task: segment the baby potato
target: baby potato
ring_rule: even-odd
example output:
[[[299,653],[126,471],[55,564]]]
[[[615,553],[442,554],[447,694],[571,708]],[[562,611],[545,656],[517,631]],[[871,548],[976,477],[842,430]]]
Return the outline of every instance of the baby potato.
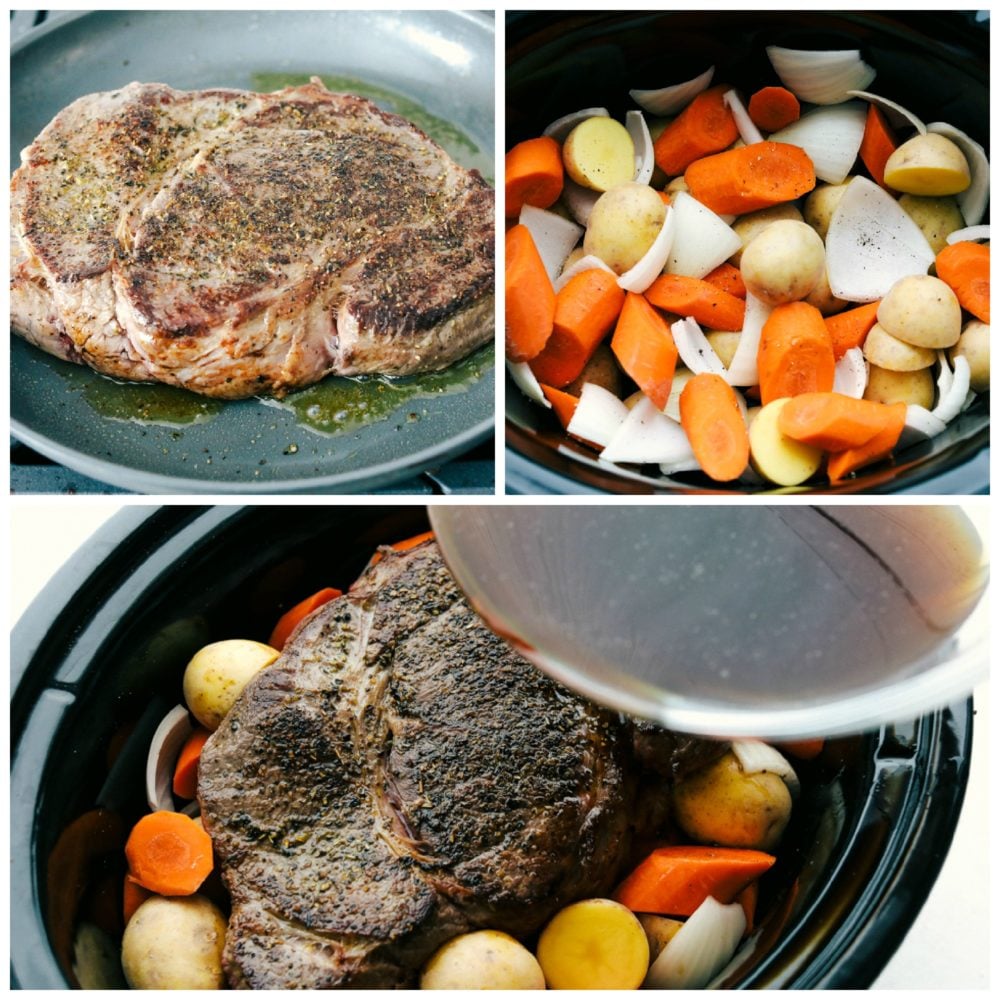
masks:
[[[587,119],[575,127],[566,138],[562,151],[564,165],[571,178],[577,183],[585,187],[604,192],[618,185],[632,180],[635,175],[635,162],[634,143],[626,128],[619,122],[609,117],[600,116]]]
[[[823,241],[813,229],[804,222],[788,219],[774,222],[753,238],[743,251],[740,267],[742,276],[748,290],[769,305],[775,306],[805,298],[817,284],[825,270],[825,249]]]
[[[950,347],[958,341],[961,331],[961,307],[955,294],[950,287],[938,278],[928,275],[913,275],[897,280],[883,298],[877,310],[878,324],[890,335],[913,346],[936,349]]]
[[[807,196],[803,209],[803,215],[805,222],[811,226],[824,241],[826,238],[831,220],[838,204],[852,178],[848,176],[842,184],[820,184]]]
[[[534,955],[518,941],[506,933],[494,930],[481,930],[457,936],[439,948],[426,964],[421,974],[420,988],[424,990],[484,990],[488,989],[545,990],[545,979],[540,966]]]
[[[794,204],[784,203],[741,216],[730,226],[742,241],[742,248],[728,259],[734,266],[739,267],[746,247],[756,236],[774,222],[784,220],[791,220],[802,221],[802,214]],[[672,189],[668,186],[668,192]]]
[[[562,268],[562,272],[566,271],[579,260],[585,256],[585,253],[582,244],[572,250],[563,263]]]
[[[622,904],[609,899],[589,899],[569,905],[556,914],[542,932],[537,945],[537,956],[549,989],[637,989],[645,978],[649,964],[649,948],[645,931],[634,914]]]
[[[593,206],[583,243],[585,253],[596,255],[619,275],[633,267],[649,249],[662,228],[667,208],[655,190],[648,186],[630,181],[616,186],[599,197]]]
[[[667,194],[672,195],[678,192],[690,193],[690,189],[683,175],[679,175],[671,180],[664,189]]]
[[[620,399],[625,395],[628,386],[632,384],[620,367],[607,341],[599,345],[578,378],[566,386],[563,391],[571,395],[577,396],[581,394],[583,385],[588,382],[599,385]]]
[[[640,923],[645,931],[650,953],[650,962],[654,961],[683,925],[682,921],[657,914],[637,914]]]
[[[760,408],[749,424],[750,459],[752,468],[766,480],[782,486],[795,486],[804,482],[817,472],[822,463],[823,454],[820,450],[793,440],[782,433],[778,426],[779,416],[788,399],[781,397]]]
[[[187,665],[183,679],[183,695],[189,710],[202,725],[213,731],[219,726],[248,682],[261,670],[276,660],[280,653],[271,647],[251,640],[233,639],[213,643],[200,649]]]
[[[741,331],[707,331],[704,335],[719,358],[726,367],[730,367],[741,337]]]
[[[679,826],[688,835],[701,842],[723,846],[771,851],[777,846],[790,818],[792,802],[786,783],[778,775],[765,772],[745,774],[738,760],[731,751],[724,756],[675,785],[673,792],[674,815]]]
[[[825,265],[819,279],[804,301],[815,307],[825,316],[832,315],[843,310],[849,304],[844,300],[840,299],[833,295],[829,285],[828,274]]]
[[[970,387],[977,392],[989,391],[990,385],[990,347],[989,343],[990,329],[989,325],[978,320],[971,320],[965,326],[956,345],[951,348],[949,356],[953,362],[957,355],[964,356],[970,365]]]
[[[864,393],[864,399],[885,404],[890,404],[902,402],[908,405],[918,405],[928,409],[933,408],[935,388],[933,376],[929,367],[913,371],[892,371],[870,364],[867,384]]]
[[[222,966],[222,957],[227,927],[226,919],[217,907],[200,894],[182,897],[151,896],[135,911],[126,928],[122,942],[122,967],[129,986],[134,989],[221,989],[225,984]]]
[[[958,194],[967,189],[972,181],[968,163],[960,148],[953,142],[942,135],[930,132],[923,135],[917,135],[901,145],[891,154],[885,165],[883,177],[886,185],[898,191],[916,195],[937,197]]]
[[[929,348],[911,345],[889,334],[879,323],[875,323],[867,335],[863,347],[863,354],[871,365],[897,372],[908,372],[930,367],[936,359],[935,351]]]
[[[922,231],[935,255],[947,245],[947,236],[965,226],[965,221],[954,197],[926,197],[910,194],[904,194],[898,199],[898,203]]]

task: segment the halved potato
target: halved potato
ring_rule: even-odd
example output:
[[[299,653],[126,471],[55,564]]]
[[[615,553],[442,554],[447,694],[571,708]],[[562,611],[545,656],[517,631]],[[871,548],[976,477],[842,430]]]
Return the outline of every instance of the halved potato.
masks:
[[[635,173],[635,160],[634,143],[624,125],[609,117],[595,117],[583,121],[572,130],[564,143],[562,152],[564,164],[571,178],[577,183],[585,187],[604,192],[615,186],[632,180]]]
[[[770,402],[759,410],[749,427],[751,465],[758,474],[769,481],[782,486],[794,486],[803,483],[818,471],[823,459],[823,454],[820,450],[793,440],[782,433],[778,426],[781,411],[788,402],[788,398],[781,398]]]
[[[937,356],[933,349],[908,344],[890,334],[877,322],[868,333],[863,346],[863,354],[870,364],[896,372],[915,371],[932,366]]]
[[[864,394],[865,399],[885,404],[902,403],[922,406],[927,409],[933,408],[935,388],[931,368],[927,367],[914,371],[892,371],[870,364],[868,379]]]
[[[938,278],[928,275],[913,275],[899,279],[894,283],[882,300],[877,311],[878,324],[890,335],[913,346],[936,349],[950,347],[958,341],[962,326],[962,311],[956,295],[948,285]]]
[[[971,320],[965,326],[957,343],[949,352],[949,356],[952,360],[959,355],[964,356],[970,365],[970,387],[977,392],[989,391],[990,385],[990,326],[978,320]]]
[[[930,132],[923,135],[918,135],[899,146],[887,160],[884,171],[885,184],[898,191],[916,195],[937,197],[957,194],[967,189],[971,182],[971,174],[968,162],[961,150],[956,144],[942,135]]]

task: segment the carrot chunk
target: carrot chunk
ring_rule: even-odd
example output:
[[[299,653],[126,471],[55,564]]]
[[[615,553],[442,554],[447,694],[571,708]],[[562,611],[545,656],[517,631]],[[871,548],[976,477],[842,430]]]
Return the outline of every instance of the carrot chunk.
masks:
[[[751,97],[748,103],[748,112],[753,123],[760,129],[766,132],[775,132],[797,121],[800,116],[800,103],[792,92],[781,86],[769,86],[756,91]]]
[[[741,272],[738,268],[728,262],[724,262],[703,277],[705,281],[740,299],[746,299],[747,291]]]
[[[743,214],[793,200],[812,190],[816,183],[814,167],[808,155],[799,147],[788,144],[765,141],[698,159],[686,169],[684,176],[692,197],[716,213],[725,214]]]
[[[551,404],[557,418],[564,429],[568,429],[569,424],[574,414],[579,401],[578,397],[541,383],[540,387],[545,397]]]
[[[780,305],[773,310],[764,325],[758,349],[758,370],[762,404],[766,405],[773,400],[809,392],[831,392],[833,387],[835,362],[832,343],[821,313],[812,305],[800,301]]]
[[[281,651],[293,631],[302,620],[320,607],[337,597],[341,596],[342,592],[335,588],[324,588],[296,605],[288,611],[279,619],[270,636],[268,643],[272,648]]]
[[[834,392],[807,392],[791,398],[782,408],[778,421],[779,430],[789,438],[822,450],[838,452],[865,445],[879,433],[899,419],[894,407],[903,407],[905,420],[905,403],[888,405],[864,399],[857,399]]]
[[[203,727],[197,727],[185,743],[180,752],[175,770],[173,781],[173,793],[179,797],[190,800],[195,799],[197,794],[197,771],[201,753],[205,743],[211,734],[209,730]]]
[[[157,811],[143,817],[133,828],[127,841],[125,851],[130,873],[136,882],[151,892],[167,896],[191,895],[197,890],[213,868],[211,840],[202,827],[186,815],[168,811]]]
[[[688,381],[680,396],[681,423],[695,456],[704,472],[715,481],[726,482],[738,478],[746,469],[749,459],[749,438],[746,425],[733,388],[719,375],[703,373],[695,376]]]
[[[681,175],[691,163],[706,155],[724,150],[735,141],[739,134],[733,115],[723,96],[730,87],[720,85],[701,92],[663,131],[654,143],[654,158],[657,165],[669,177]]]
[[[560,197],[564,182],[564,172],[561,147],[553,138],[544,136],[517,143],[505,156],[505,216],[517,217],[525,204],[541,208],[548,208]]]
[[[733,331],[743,330],[745,302],[708,281],[681,275],[668,274],[659,276],[646,290],[645,297],[656,307],[684,317],[692,317],[700,324],[714,330]]]
[[[990,324],[990,247],[970,241],[963,241],[945,247],[938,253],[935,263],[937,276],[952,288],[962,307],[984,323]]]
[[[126,925],[142,903],[148,899],[154,894],[142,886],[130,875],[125,875],[123,890],[123,917]]]
[[[825,318],[824,322],[831,339],[835,359],[839,360],[850,349],[862,347],[866,337],[877,320],[877,312],[881,299]]]
[[[863,163],[874,181],[894,195],[897,194],[885,184],[884,177],[885,165],[898,145],[893,132],[881,111],[873,104],[869,104],[864,131],[859,153]]]
[[[660,313],[640,294],[627,293],[611,343],[611,348],[622,368],[661,411],[666,406],[677,360],[677,352],[669,326]]]
[[[827,474],[832,483],[840,481],[858,469],[887,457],[896,446],[905,424],[906,416],[906,404],[898,403],[887,407],[892,413],[892,418],[885,428],[864,445],[830,455],[827,464]]]
[[[523,225],[515,225],[505,234],[505,332],[506,356],[513,362],[528,361],[540,354],[552,332],[556,296],[550,279],[529,229]]]

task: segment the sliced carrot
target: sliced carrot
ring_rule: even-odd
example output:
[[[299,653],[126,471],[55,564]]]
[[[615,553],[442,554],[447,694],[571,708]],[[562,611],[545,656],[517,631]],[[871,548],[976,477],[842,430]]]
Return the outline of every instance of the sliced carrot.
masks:
[[[812,305],[799,301],[776,306],[764,324],[758,349],[758,370],[762,404],[766,405],[773,400],[809,392],[832,392],[835,364],[832,343],[821,313]]]
[[[564,180],[564,171],[560,144],[550,137],[543,136],[518,143],[505,156],[505,216],[517,217],[525,204],[541,208],[548,208],[561,196]]]
[[[801,760],[808,760],[815,759],[822,751],[825,745],[825,740],[821,738],[780,742],[778,748]]]
[[[799,147],[788,144],[765,141],[695,160],[686,170],[684,176],[692,197],[715,212],[723,214],[743,214],[793,200],[812,190],[816,182],[814,167],[808,155]]]
[[[552,332],[556,298],[552,283],[529,229],[523,225],[515,225],[505,235],[505,334],[506,356],[513,362],[528,361],[540,354]]]
[[[728,262],[724,262],[703,277],[705,281],[740,299],[746,299],[747,291],[741,272],[738,268]]]
[[[669,206],[671,204],[672,198],[668,192],[664,191],[657,191],[657,193],[664,204]]]
[[[738,893],[734,901],[739,903],[743,909],[746,922],[746,926],[744,932],[744,936],[748,935],[753,929],[756,908],[759,892],[759,882],[753,881]]]
[[[211,732],[203,727],[197,727],[185,743],[180,752],[175,770],[173,781],[173,791],[175,795],[185,799],[192,800],[196,798],[197,792],[197,769],[202,749]]]
[[[139,907],[154,894],[142,886],[130,875],[126,875],[124,880],[123,893],[123,914],[126,925]]]
[[[695,376],[688,381],[680,396],[681,423],[695,456],[704,472],[715,481],[726,482],[738,478],[746,469],[749,459],[749,438],[746,425],[733,388],[719,375],[703,373]]]
[[[884,183],[884,173],[886,162],[898,146],[893,132],[880,109],[873,104],[869,104],[864,131],[859,153],[862,160],[873,180],[895,196],[895,192]]]
[[[807,392],[795,396],[783,406],[778,421],[779,430],[786,436],[801,443],[827,451],[840,451],[865,445],[896,419],[892,406],[869,400],[853,398],[836,392]]]
[[[952,288],[962,307],[984,323],[990,324],[990,246],[968,241],[963,241],[945,247],[938,253],[935,263],[937,276]]]
[[[829,455],[827,466],[827,474],[831,482],[839,482],[858,469],[887,457],[896,445],[904,427],[906,418],[906,403],[896,403],[885,407],[892,411],[892,419],[882,431],[864,445]]]
[[[578,397],[541,383],[540,387],[545,397],[551,404],[559,422],[566,430],[572,418],[579,402]]]
[[[877,312],[881,299],[834,315],[825,317],[824,321],[832,343],[835,359],[839,360],[850,349],[862,347],[868,334],[877,321]]]
[[[139,884],[153,893],[168,896],[181,896],[195,893],[213,868],[211,840],[202,827],[185,814],[161,810],[144,816],[132,829],[125,848],[130,873]]]
[[[642,295],[630,292],[626,296],[611,343],[611,348],[620,365],[660,410],[666,407],[677,359],[677,352],[669,326],[662,316]]]
[[[748,103],[748,112],[752,121],[760,129],[766,132],[774,132],[791,124],[800,118],[800,103],[792,92],[781,86],[769,86],[756,91],[751,97]]]
[[[669,274],[658,277],[646,290],[645,297],[656,307],[684,317],[692,317],[700,324],[714,330],[731,331],[742,330],[745,311],[744,301],[705,280],[681,275]]]
[[[626,877],[615,894],[615,899],[635,912],[652,913],[674,916],[689,916],[710,896],[723,903],[730,903],[748,885],[770,869],[776,860],[774,856],[756,850],[700,846],[669,846],[655,850]]]
[[[337,597],[342,596],[342,591],[335,588],[324,588],[296,605],[288,611],[279,619],[272,632],[268,642],[271,647],[278,650],[282,650],[290,635],[301,621],[315,610]]]
[[[738,138],[739,132],[731,110],[724,100],[724,95],[730,88],[724,84],[702,91],[663,131],[654,143],[654,157],[656,164],[669,177],[680,175],[694,161],[709,154],[724,150]]]
[[[600,343],[613,327],[624,303],[625,293],[619,286],[615,275],[601,269],[590,269],[575,275],[557,294],[553,331],[543,351],[528,364],[541,383],[561,389],[577,378]]]

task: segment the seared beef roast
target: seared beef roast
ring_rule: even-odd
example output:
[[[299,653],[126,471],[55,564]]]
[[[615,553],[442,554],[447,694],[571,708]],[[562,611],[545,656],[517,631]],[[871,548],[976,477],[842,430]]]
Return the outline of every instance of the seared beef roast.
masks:
[[[262,393],[281,394],[332,373],[404,374],[442,368],[493,338],[494,194],[476,171],[465,171],[415,126],[359,97],[331,93],[316,81],[268,95],[229,90],[181,92],[160,84],[138,84],[81,98],[60,112],[26,150],[11,183],[11,323],[15,330],[46,351],[123,379],[169,382],[210,396],[237,398]]]
[[[255,678],[202,752],[198,796],[233,903],[224,959],[232,986],[262,988],[415,985],[420,967],[439,945],[461,932],[485,926],[524,936],[536,930],[564,903],[610,891],[627,856],[637,785],[628,725],[550,681],[486,628],[467,605],[431,541],[403,554],[387,550],[345,596],[326,605],[298,628],[278,661]]]

